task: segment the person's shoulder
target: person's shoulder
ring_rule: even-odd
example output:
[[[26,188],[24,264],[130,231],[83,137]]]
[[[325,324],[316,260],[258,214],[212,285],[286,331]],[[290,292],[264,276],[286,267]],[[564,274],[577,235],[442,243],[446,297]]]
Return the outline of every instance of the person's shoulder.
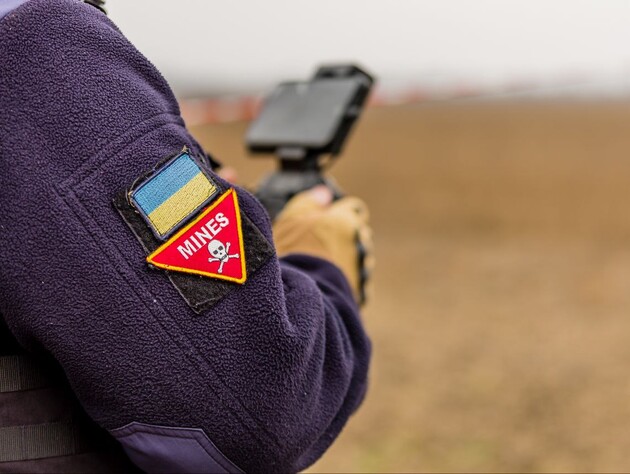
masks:
[[[12,0],[0,3],[0,54],[4,55],[10,51],[14,57],[18,54],[38,52],[43,53],[36,56],[38,60],[62,61],[69,46],[74,46],[77,50],[88,49],[95,39],[108,30],[118,32],[117,28],[102,11],[80,0]],[[28,63],[24,63],[24,67],[28,68]]]

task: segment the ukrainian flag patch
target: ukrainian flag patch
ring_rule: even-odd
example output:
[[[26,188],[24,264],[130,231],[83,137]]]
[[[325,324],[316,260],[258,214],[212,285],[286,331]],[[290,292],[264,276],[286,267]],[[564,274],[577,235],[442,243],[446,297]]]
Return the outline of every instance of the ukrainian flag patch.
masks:
[[[163,241],[171,235],[194,214],[218,194],[218,187],[204,172],[197,162],[186,150],[168,161],[154,171],[129,192],[129,200],[146,221],[157,238]]]

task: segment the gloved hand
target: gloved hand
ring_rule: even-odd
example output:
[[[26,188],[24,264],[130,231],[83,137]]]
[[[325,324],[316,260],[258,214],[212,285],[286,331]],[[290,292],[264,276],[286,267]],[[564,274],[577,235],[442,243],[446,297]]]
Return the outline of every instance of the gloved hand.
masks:
[[[322,185],[301,193],[292,198],[278,216],[273,227],[274,239],[278,255],[282,256],[292,253],[302,253],[326,259],[340,268],[353,288],[355,299],[362,304],[365,298],[365,283],[374,265],[372,231],[368,224],[369,212],[364,202],[355,197],[344,197],[334,202],[332,192],[327,187]]]

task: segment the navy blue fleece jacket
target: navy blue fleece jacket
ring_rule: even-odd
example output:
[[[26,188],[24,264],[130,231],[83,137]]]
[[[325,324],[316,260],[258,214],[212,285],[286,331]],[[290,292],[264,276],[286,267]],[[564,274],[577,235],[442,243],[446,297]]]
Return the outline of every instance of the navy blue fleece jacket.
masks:
[[[365,394],[370,347],[348,284],[338,269],[326,261],[306,256],[270,257],[241,285],[236,284],[213,306],[195,315],[164,272],[147,268],[145,251],[111,203],[116,194],[165,158],[188,146],[198,157],[204,153],[186,129],[174,96],[160,74],[99,10],[76,0],[30,0],[7,14],[0,23],[0,311],[12,333],[25,348],[50,354],[61,366],[88,415],[118,438],[134,462],[145,470],[226,470],[293,472],[309,466],[327,449]],[[272,238],[269,218],[259,202],[244,190],[237,188],[241,210],[270,243]],[[197,444],[214,460],[204,466]],[[194,447],[176,442],[199,437]],[[230,186],[214,175],[220,186]]]

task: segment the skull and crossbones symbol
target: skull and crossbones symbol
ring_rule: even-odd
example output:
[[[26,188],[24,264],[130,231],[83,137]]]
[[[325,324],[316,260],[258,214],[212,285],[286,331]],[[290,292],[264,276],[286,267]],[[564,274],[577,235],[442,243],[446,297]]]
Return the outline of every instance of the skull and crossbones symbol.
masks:
[[[225,244],[218,240],[212,240],[208,245],[208,250],[213,257],[208,259],[209,262],[213,262],[217,261],[220,262],[218,270],[218,273],[222,273],[223,269],[223,265],[231,258],[240,258],[238,253],[230,255],[229,250],[231,244],[229,242]]]

